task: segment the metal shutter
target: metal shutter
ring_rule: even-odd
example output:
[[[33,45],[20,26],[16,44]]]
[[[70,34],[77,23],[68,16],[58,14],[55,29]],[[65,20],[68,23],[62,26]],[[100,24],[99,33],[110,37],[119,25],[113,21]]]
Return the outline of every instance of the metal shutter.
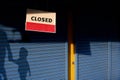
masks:
[[[22,74],[24,77],[25,73],[24,72],[30,67],[31,72],[31,76],[30,77],[27,72],[27,76],[27,80],[68,80],[68,57],[67,59],[68,53],[68,44],[65,38],[65,33],[61,37],[61,33],[60,35],[58,31],[58,33],[53,35],[54,34],[46,34],[40,33],[32,34],[32,32],[29,33],[30,38],[31,40],[27,42],[21,41],[20,33],[19,35],[18,33],[13,35],[12,31],[13,31],[11,26],[10,30],[9,28],[4,28],[5,26],[0,26],[0,28],[2,27],[5,29],[11,49],[13,55],[13,59],[16,60],[16,64],[15,62],[11,62],[8,60],[8,56],[7,52],[9,51],[5,50],[4,50],[6,53],[5,61],[5,65],[4,67],[6,70],[6,72],[8,80],[21,80],[19,74],[20,72],[24,74]],[[24,56],[23,54],[26,54],[27,51],[28,55],[26,59],[20,59],[20,53],[24,53],[21,55]],[[4,35],[0,33],[0,42],[2,42],[5,35]],[[0,50],[2,50],[5,48],[1,47],[2,46],[4,46],[4,42],[3,45],[0,43],[2,45],[0,45]],[[25,49],[26,49],[26,51],[22,51],[20,52],[21,47]],[[1,68],[0,70],[0,79],[4,77],[1,74]],[[27,62],[29,63],[28,68],[27,66]],[[26,35],[25,37],[27,37]],[[0,57],[1,59],[1,55]]]
[[[28,51],[29,52],[28,57],[28,61],[29,63],[32,76],[30,77],[26,77],[30,80],[67,80],[67,44],[65,43],[11,43],[12,52],[13,52],[14,59],[17,59],[19,56],[19,51],[20,47],[24,46]],[[8,78],[11,80],[19,80],[19,74],[17,70],[18,70],[18,66],[15,64],[11,62],[8,62],[8,60],[6,57],[6,61],[5,65],[7,73]]]
[[[112,59],[112,64],[110,65],[112,66],[111,70],[112,68],[111,73],[111,80],[120,80],[120,42],[112,42],[112,49],[111,50],[112,54],[112,58],[111,61]]]
[[[95,41],[91,42],[86,40],[80,40],[82,41],[78,41],[76,42],[76,46],[77,62],[77,80],[107,80],[108,78],[108,43],[106,42],[93,42]]]

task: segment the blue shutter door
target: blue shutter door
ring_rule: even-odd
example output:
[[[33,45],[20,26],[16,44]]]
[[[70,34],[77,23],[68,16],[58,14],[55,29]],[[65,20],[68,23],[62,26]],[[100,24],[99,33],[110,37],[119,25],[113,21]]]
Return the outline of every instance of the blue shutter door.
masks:
[[[108,78],[108,43],[106,42],[93,42],[82,40],[84,41],[77,41],[76,49],[77,59],[77,80],[107,80]]]
[[[24,46],[28,51],[28,55],[27,60],[29,64],[31,72],[31,77],[28,76],[27,79],[30,80],[67,80],[67,43],[10,43],[14,59],[18,59],[19,55],[19,51],[20,47]],[[15,64],[11,62],[10,63],[6,57],[6,61],[5,65],[7,74],[7,77],[11,80],[19,80],[18,65]],[[22,64],[24,64],[23,62]]]
[[[110,80],[120,80],[120,42],[112,42],[112,50],[111,48],[112,54],[112,66],[111,64],[112,68],[112,72],[111,74],[112,78],[111,76],[112,79]]]

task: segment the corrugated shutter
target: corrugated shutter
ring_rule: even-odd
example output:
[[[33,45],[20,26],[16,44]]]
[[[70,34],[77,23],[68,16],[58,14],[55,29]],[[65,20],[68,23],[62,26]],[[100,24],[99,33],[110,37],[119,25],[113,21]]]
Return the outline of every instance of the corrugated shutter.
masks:
[[[24,33],[20,32],[16,27],[15,30],[11,27],[9,28],[5,26],[2,25],[2,27],[0,24],[0,29],[3,27],[4,29],[0,31],[5,31],[1,33],[0,34],[0,72],[0,80],[2,77],[2,80],[3,80],[4,76],[3,78],[2,72],[5,73],[6,73],[8,80],[68,80],[68,60],[67,56],[68,52],[68,44],[65,37],[66,31],[65,33],[63,32],[60,34],[58,30],[56,34],[53,34],[29,32],[28,33],[23,30]],[[5,43],[8,41],[9,42],[13,57],[14,61],[15,62],[10,62],[8,59],[8,53],[7,49],[5,50],[6,46],[7,47],[9,46]],[[27,72],[29,69],[30,67],[31,75],[32,76],[29,76],[29,72]],[[15,32],[18,32],[23,34],[15,34]],[[1,60],[1,58],[6,60],[5,61]],[[3,67],[6,71],[7,72],[4,72]],[[3,63],[4,61],[5,65],[4,67]],[[1,55],[3,54],[3,53],[7,55]],[[25,77],[26,77],[26,79],[22,79]],[[6,33],[6,35],[2,34],[5,33]],[[7,37],[8,39],[8,40],[6,39]],[[65,35],[60,35],[63,34]],[[3,57],[5,56],[5,58]],[[21,73],[21,77],[20,75]],[[28,57],[25,57],[26,56]]]
[[[120,42],[112,42],[112,50],[111,48],[112,54],[112,70],[111,77],[112,79],[110,80],[120,80]]]
[[[28,56],[27,60],[29,64],[31,72],[31,77],[27,76],[28,80],[67,80],[67,44],[65,43],[11,43],[11,46],[14,59],[18,59],[19,55],[19,51],[20,47],[24,47],[23,46],[28,50]],[[10,80],[19,80],[18,65],[17,65],[13,63],[8,61],[8,60],[6,56],[5,68],[6,66],[7,75]],[[25,64],[23,63],[22,63],[20,64]]]
[[[80,40],[82,41],[77,41],[76,47],[77,61],[77,80],[107,80],[108,78],[108,43],[106,42],[94,42],[94,41],[92,42],[84,40]]]

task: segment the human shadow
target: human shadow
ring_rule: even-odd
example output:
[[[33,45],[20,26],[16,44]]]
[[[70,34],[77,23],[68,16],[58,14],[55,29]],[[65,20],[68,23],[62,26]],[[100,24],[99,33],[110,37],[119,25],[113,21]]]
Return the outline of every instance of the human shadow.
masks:
[[[8,53],[8,60],[11,61],[12,61],[13,58],[12,55],[9,43],[7,37],[6,32],[5,34],[4,30],[0,29],[0,73],[4,80],[8,80],[7,77],[5,67],[5,62],[6,52],[7,49]]]
[[[2,80],[1,74],[0,76],[0,80]]]
[[[31,73],[29,64],[27,60],[28,52],[26,48],[22,47],[21,47],[19,51],[19,58],[16,60],[14,60],[12,61],[18,65],[18,70],[20,78],[20,80],[27,80],[26,77],[27,79],[27,74],[29,71],[29,76],[31,76]]]

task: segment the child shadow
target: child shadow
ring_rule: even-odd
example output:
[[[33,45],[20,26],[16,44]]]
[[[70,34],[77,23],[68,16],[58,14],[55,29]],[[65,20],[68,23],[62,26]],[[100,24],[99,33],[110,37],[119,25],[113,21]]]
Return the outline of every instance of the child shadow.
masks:
[[[30,77],[31,75],[31,73],[29,64],[27,60],[28,52],[24,47],[21,47],[19,53],[19,58],[17,60],[13,60],[14,63],[18,65],[18,69],[20,80],[27,80],[26,77],[27,79],[27,74],[28,72]]]

